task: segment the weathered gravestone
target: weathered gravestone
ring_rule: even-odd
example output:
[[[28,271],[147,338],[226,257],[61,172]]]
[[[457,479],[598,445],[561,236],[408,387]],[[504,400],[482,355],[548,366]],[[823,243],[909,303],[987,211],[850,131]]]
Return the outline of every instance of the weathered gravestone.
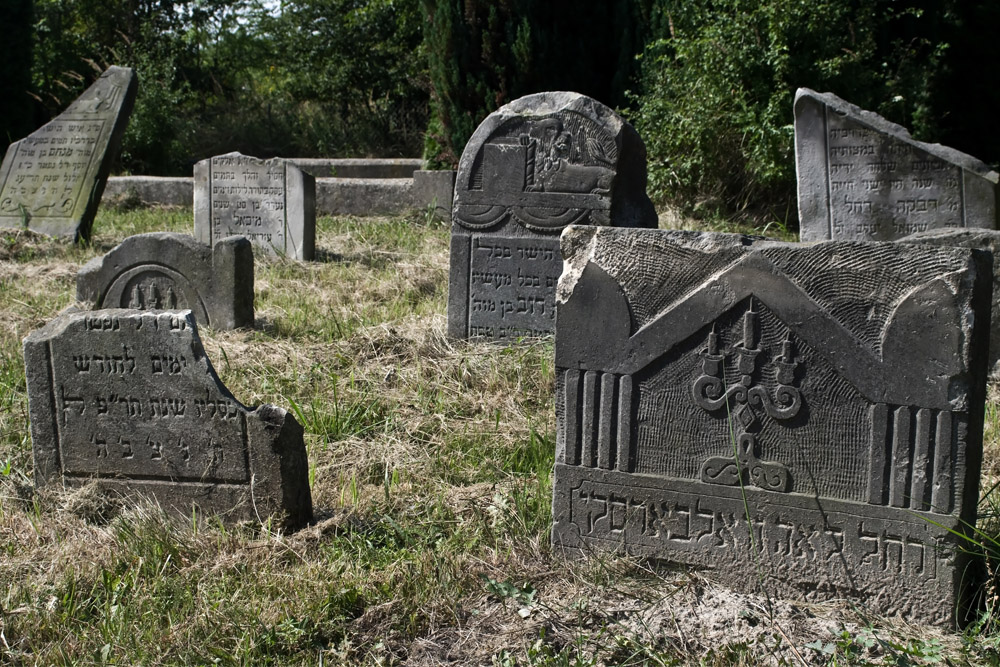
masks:
[[[173,233],[158,232],[131,236],[110,252],[87,263],[77,275],[77,300],[92,303],[95,309],[124,308],[147,310],[191,310],[197,322],[218,329],[229,329],[252,326],[254,319],[254,265],[250,240],[238,236],[222,239],[212,247],[200,243],[191,236]]]
[[[204,244],[212,245],[232,235],[244,236],[272,254],[279,254],[301,260],[313,260],[315,251],[315,179],[290,161],[276,158],[267,160],[246,156],[236,152],[199,161],[194,168],[194,197],[195,237]]]
[[[945,146],[914,141],[905,128],[832,95],[803,88],[796,93],[794,119],[801,240],[893,240],[927,229],[949,227],[997,228],[998,174],[976,158]]]
[[[258,520],[277,514],[288,528],[299,526],[310,519],[312,511],[302,427],[286,410],[266,404],[251,410],[239,403],[219,380],[202,347],[191,312],[161,313],[113,309],[97,311],[78,311],[62,315],[25,339],[24,346],[36,485],[59,484],[73,487],[96,479],[104,490],[154,497],[162,507],[189,515],[193,505],[229,520]]]
[[[0,168],[0,227],[24,227],[46,235],[87,239],[103,192],[113,159],[117,153],[132,110],[137,88],[137,77],[131,68],[111,67],[60,115],[27,137],[10,145]]]
[[[635,130],[610,109],[588,97],[568,92],[547,92],[523,97],[494,112],[480,125],[465,148],[458,168],[453,211],[448,312],[448,334],[455,338],[477,337],[505,341],[521,337],[551,334],[554,329],[554,293],[561,267],[557,235],[569,224],[656,227],[658,218],[646,193],[646,153]]]
[[[1000,231],[977,229],[937,229],[917,233],[900,239],[899,243],[970,248],[977,248],[991,252],[993,256],[993,293],[991,313],[991,326],[989,340],[989,377],[991,381],[1000,381]]]
[[[802,246],[734,235],[573,227],[562,235],[566,266],[559,285],[555,349],[558,428],[554,491],[553,543],[574,547],[601,547],[713,568],[721,580],[739,588],[813,600],[858,596],[871,610],[931,622],[949,623],[973,577],[963,537],[975,522],[984,411],[986,341],[991,283],[988,254],[972,250],[891,244],[835,242]]]

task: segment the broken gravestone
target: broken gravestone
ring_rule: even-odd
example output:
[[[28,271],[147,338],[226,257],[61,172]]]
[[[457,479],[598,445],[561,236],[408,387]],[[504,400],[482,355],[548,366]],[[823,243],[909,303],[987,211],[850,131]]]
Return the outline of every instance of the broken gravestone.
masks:
[[[998,174],[976,158],[948,147],[914,141],[905,128],[832,95],[803,88],[797,91],[794,108],[795,144],[801,240],[895,240],[919,231],[947,227],[996,229],[998,207]]]
[[[163,313],[112,310],[67,312],[25,338],[24,347],[36,485],[78,486],[96,480],[103,490],[154,498],[163,508],[189,515],[194,505],[202,512],[221,515],[225,520],[263,520],[274,514],[290,529],[309,521],[312,511],[302,426],[284,409],[266,404],[251,410],[235,399],[218,378],[203,349],[190,311]]]
[[[989,377],[991,381],[1000,381],[1000,231],[977,229],[936,229],[914,234],[900,239],[899,243],[970,248],[978,248],[993,253],[993,289],[989,353]]]
[[[112,161],[118,152],[133,106],[137,88],[137,77],[131,68],[111,67],[60,115],[27,137],[10,145],[0,168],[0,227],[24,228],[52,236],[87,239],[106,184]]]
[[[232,235],[244,236],[273,255],[283,255],[300,260],[313,260],[315,251],[315,178],[301,170],[291,161],[276,158],[264,160],[234,152],[200,161],[194,167],[194,199],[195,237],[204,244],[213,245]]]
[[[802,246],[728,234],[574,227],[563,233],[564,272],[559,283],[555,349],[558,428],[554,489],[553,543],[569,547],[614,549],[713,569],[720,580],[740,589],[811,600],[856,597],[875,612],[935,623],[952,623],[974,576],[971,544],[964,541],[975,523],[982,440],[991,279],[988,254],[975,250],[889,244],[834,242]]]
[[[131,236],[107,254],[89,261],[77,274],[77,300],[92,303],[95,309],[122,308],[145,310],[191,310],[197,322],[219,330],[254,326],[254,264],[250,241],[242,237],[231,237],[221,240],[212,247],[200,243],[191,236],[174,233],[158,232]]]
[[[453,211],[448,308],[448,334],[453,337],[508,341],[527,336],[548,335],[555,330],[555,289],[561,269],[558,235],[569,224],[656,227],[658,218],[646,192],[646,152],[638,133],[610,109],[590,98],[570,92],[546,92],[523,97],[490,114],[477,129],[464,150],[457,173]]]

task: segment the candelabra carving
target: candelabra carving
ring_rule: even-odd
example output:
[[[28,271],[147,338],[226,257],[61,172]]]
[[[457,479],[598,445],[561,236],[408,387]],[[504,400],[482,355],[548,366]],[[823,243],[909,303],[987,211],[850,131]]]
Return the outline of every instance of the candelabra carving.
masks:
[[[768,490],[788,491],[790,479],[788,468],[780,463],[762,460],[758,457],[755,432],[759,430],[762,413],[776,420],[787,420],[797,415],[802,405],[802,394],[794,384],[794,375],[797,367],[790,332],[783,340],[781,357],[775,360],[777,383],[772,394],[754,378],[758,356],[762,350],[757,345],[757,317],[751,297],[750,305],[743,319],[743,340],[735,347],[737,367],[741,375],[739,383],[726,387],[724,369],[727,356],[719,351],[718,338],[714,324],[702,353],[702,373],[691,386],[695,404],[708,411],[715,411],[727,407],[728,416],[739,431],[734,435],[736,442],[734,456],[710,457],[702,464],[701,477],[703,482],[730,486],[751,484]]]

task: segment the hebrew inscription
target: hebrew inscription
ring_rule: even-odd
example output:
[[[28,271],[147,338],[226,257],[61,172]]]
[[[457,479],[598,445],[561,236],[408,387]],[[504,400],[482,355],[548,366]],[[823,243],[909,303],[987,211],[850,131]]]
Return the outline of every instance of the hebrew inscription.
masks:
[[[800,89],[796,95],[795,122],[800,218],[803,240],[837,239],[844,240],[892,240],[931,229],[972,227],[995,228],[997,221],[997,174],[975,158],[946,147],[914,141],[905,129],[831,95]]]
[[[300,523],[311,511],[307,484],[302,488],[306,473],[301,431],[286,412],[267,406],[252,412],[240,404],[220,383],[202,350],[190,311],[158,313],[123,310],[102,310],[65,314],[25,339],[25,351],[37,484],[60,482],[71,485],[96,479],[114,489],[152,495],[163,505],[187,512],[192,503],[206,511],[225,512],[248,519],[251,509],[243,505],[251,499],[262,517],[279,512]]]
[[[263,160],[234,152],[199,162],[195,167],[195,234],[204,244],[213,245],[222,239],[235,235],[242,236],[271,253],[309,260],[313,258],[315,237],[315,179],[291,163],[282,159]]]
[[[0,169],[0,227],[25,227],[48,235],[75,238],[89,238],[91,226],[109,173],[111,161],[117,152],[131,112],[137,88],[137,77],[130,68],[111,67],[71,105],[64,112],[35,132],[10,146]]]
[[[656,214],[645,192],[645,151],[636,132],[611,110],[589,98],[572,93],[543,93],[524,97],[494,112],[482,123],[466,147],[459,166],[454,201],[449,306],[449,335],[506,341],[526,336],[550,335],[554,328],[554,291],[560,268],[556,235],[569,224],[632,226],[656,226]]]
[[[805,246],[720,234],[572,227],[563,232],[564,271],[557,292],[556,379],[558,424],[553,543],[575,547],[600,546],[707,567],[730,585],[816,599],[852,596],[875,611],[948,624],[959,614],[975,568],[961,536],[974,525],[981,454],[991,273],[986,253],[965,249],[835,242]]]

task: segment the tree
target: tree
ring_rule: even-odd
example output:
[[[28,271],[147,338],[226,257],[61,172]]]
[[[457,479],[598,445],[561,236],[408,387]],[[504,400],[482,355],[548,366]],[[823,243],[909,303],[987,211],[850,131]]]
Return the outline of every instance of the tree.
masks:
[[[33,9],[32,0],[0,0],[0,15],[4,15],[5,36],[0,47],[0,89],[5,92],[0,98],[0,155],[4,152],[9,144],[30,133],[34,129],[33,104],[31,96],[31,71],[33,40]]]

